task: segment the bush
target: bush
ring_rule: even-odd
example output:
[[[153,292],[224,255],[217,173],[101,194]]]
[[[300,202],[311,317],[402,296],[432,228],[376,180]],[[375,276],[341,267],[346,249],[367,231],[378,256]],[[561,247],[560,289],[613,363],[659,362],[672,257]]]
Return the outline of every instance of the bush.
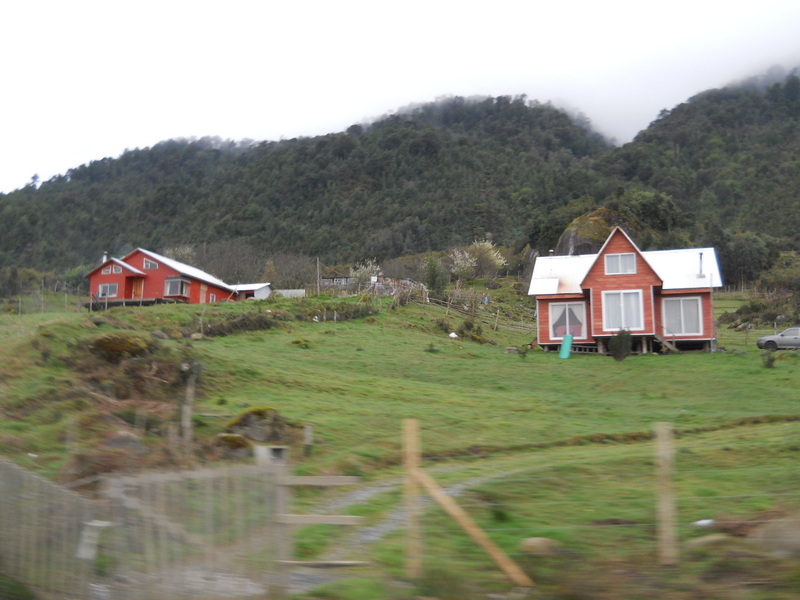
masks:
[[[631,354],[632,344],[631,336],[629,331],[623,329],[609,339],[609,349],[611,354],[616,361],[621,361]]]

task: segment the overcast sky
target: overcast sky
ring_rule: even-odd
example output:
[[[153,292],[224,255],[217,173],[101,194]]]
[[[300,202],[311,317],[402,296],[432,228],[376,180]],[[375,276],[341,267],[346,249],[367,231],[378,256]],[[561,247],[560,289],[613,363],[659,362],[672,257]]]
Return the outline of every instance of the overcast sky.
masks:
[[[800,66],[800,0],[675,0],[657,3],[646,0],[494,1],[408,0],[402,2],[310,0],[189,0],[21,0],[3,2],[0,8],[0,56],[2,92],[0,107],[0,193],[25,186],[36,173],[42,181],[88,162],[174,138],[217,136],[227,139],[273,140],[330,133],[444,96],[519,95],[582,112],[598,130],[624,144],[656,118],[661,109],[673,107],[699,92],[767,71],[771,65]]]

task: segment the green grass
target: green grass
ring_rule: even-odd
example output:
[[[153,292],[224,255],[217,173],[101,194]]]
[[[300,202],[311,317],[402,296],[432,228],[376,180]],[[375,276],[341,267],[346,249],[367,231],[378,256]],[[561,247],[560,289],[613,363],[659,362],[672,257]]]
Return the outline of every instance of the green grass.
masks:
[[[196,412],[231,416],[253,407],[270,406],[291,422],[314,425],[315,449],[308,459],[296,449],[292,459],[296,473],[359,475],[377,481],[400,476],[402,419],[419,418],[425,466],[445,485],[476,480],[463,499],[469,511],[511,555],[522,536],[548,536],[562,541],[571,554],[542,561],[519,557],[525,569],[544,582],[554,598],[581,597],[563,573],[589,578],[591,570],[611,568],[610,558],[623,561],[626,569],[643,569],[654,565],[651,431],[655,422],[671,422],[678,432],[677,478],[683,537],[698,535],[687,523],[724,514],[746,517],[763,510],[797,508],[796,444],[799,412],[800,355],[796,352],[777,352],[774,368],[766,369],[754,339],[765,332],[718,330],[720,353],[632,356],[621,362],[597,355],[573,355],[565,361],[555,353],[532,351],[523,356],[505,353],[503,348],[530,343],[536,332],[516,325],[533,304],[507,287],[495,297],[504,299],[472,318],[437,306],[371,304],[377,313],[348,321],[342,299],[285,300],[214,306],[159,306],[146,309],[118,308],[98,315],[66,314],[0,316],[0,448],[22,465],[53,477],[64,467],[67,434],[76,427],[80,447],[91,448],[101,431],[86,415],[97,410],[91,388],[78,372],[87,340],[103,331],[163,331],[171,338],[160,342],[162,356],[202,363]],[[434,508],[424,516],[428,573],[418,589],[420,595],[443,593],[433,582],[458,572],[466,590],[508,588],[505,578]],[[396,533],[374,547],[378,579],[402,576],[402,536]],[[376,589],[360,577],[325,591],[335,598],[390,598],[397,592],[380,583]],[[317,527],[302,529],[296,544],[300,555],[311,556],[329,546],[339,528]],[[402,500],[397,492],[388,491],[346,511],[376,522]],[[185,336],[235,322],[255,323],[269,317],[269,328],[195,341]],[[713,597],[717,592],[696,579],[723,558],[712,553],[680,573],[678,580]],[[488,343],[449,339],[447,330],[458,330],[470,318]],[[209,439],[222,430],[227,418],[198,417],[198,434]],[[733,310],[748,298],[741,294],[717,294],[717,311]],[[161,390],[160,401],[177,405],[183,388]],[[320,492],[298,493],[298,508],[312,507]],[[671,588],[665,598],[690,598]],[[313,316],[334,314],[338,318],[314,322]],[[648,586],[661,580],[648,571]],[[499,329],[492,329],[500,309]]]

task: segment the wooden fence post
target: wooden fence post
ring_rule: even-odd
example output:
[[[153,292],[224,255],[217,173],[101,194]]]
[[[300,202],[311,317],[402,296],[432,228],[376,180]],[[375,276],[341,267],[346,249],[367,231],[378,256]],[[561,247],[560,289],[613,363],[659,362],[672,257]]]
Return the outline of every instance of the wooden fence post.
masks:
[[[309,424],[304,424],[304,456],[307,457],[311,456],[313,447],[313,425]]]
[[[407,517],[405,575],[410,579],[419,579],[422,571],[422,543],[419,525],[420,506],[418,485],[412,474],[420,467],[419,432],[418,419],[404,419],[403,424],[403,438],[405,477],[405,502]]]
[[[283,562],[291,560],[293,552],[292,526],[276,518],[274,529],[276,536],[276,558],[277,564],[275,585],[271,592],[270,598],[281,599],[287,598],[290,579],[290,569],[284,566],[280,566]],[[291,490],[290,486],[278,484],[276,486],[276,499],[275,510],[277,515],[288,513],[291,500]],[[273,467],[276,478],[276,481],[288,475],[289,471],[287,463],[279,460]]]
[[[656,434],[657,494],[657,530],[659,563],[663,566],[670,566],[678,563],[679,556],[677,544],[676,520],[676,510],[673,483],[674,451],[672,426],[668,423],[656,423]]]
[[[196,363],[191,363],[188,367],[189,371],[184,402],[181,407],[181,427],[184,447],[187,457],[192,458],[192,451],[193,433],[192,418],[193,404],[196,392],[196,382],[201,369],[200,365]]]
[[[492,541],[488,536],[450,496],[423,470],[419,466],[420,447],[417,419],[406,419],[404,423],[404,432],[406,477],[411,479],[425,490],[465,532],[476,543],[490,556],[495,563],[517,586],[532,587],[534,583],[521,568]],[[418,529],[418,520],[417,489],[411,487],[412,483],[407,481],[407,503],[409,518],[408,528],[406,573],[410,575],[413,571],[412,567],[420,568],[412,558],[421,555],[421,545]]]

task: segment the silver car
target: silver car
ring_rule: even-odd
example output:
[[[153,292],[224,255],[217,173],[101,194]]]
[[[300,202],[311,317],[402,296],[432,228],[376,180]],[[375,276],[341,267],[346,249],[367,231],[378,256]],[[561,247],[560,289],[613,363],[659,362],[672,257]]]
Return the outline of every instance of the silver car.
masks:
[[[757,341],[757,347],[773,351],[779,349],[800,348],[800,327],[791,327],[776,335],[772,335],[760,337]]]

